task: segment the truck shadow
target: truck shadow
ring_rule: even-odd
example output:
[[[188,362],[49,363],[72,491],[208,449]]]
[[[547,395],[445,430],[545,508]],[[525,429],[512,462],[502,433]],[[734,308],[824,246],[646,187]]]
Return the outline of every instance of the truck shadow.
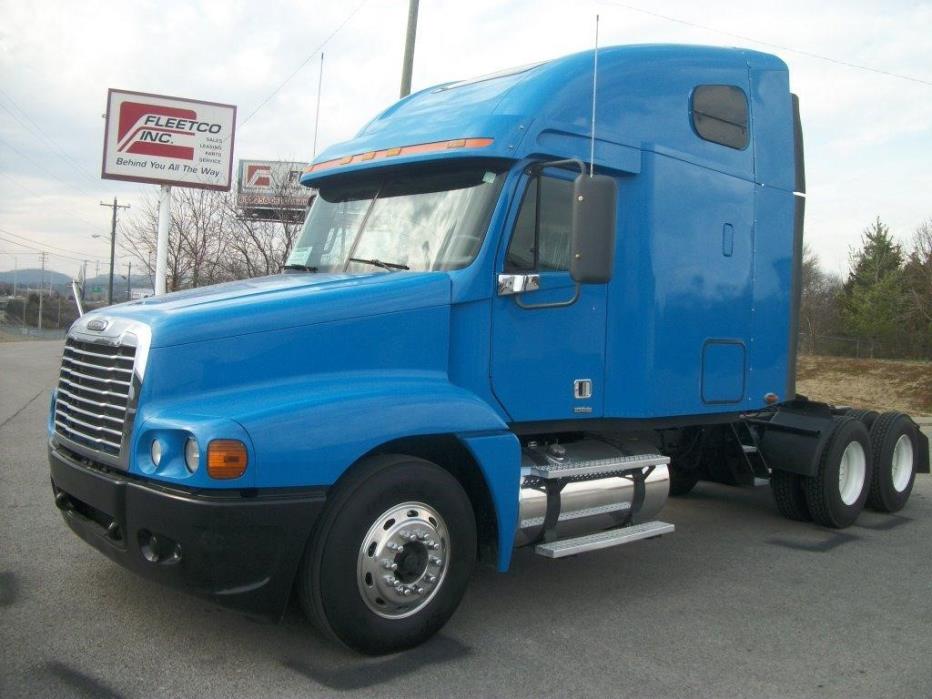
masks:
[[[0,607],[7,607],[11,606],[17,601],[19,594],[18,578],[13,572],[2,572],[0,575]]]
[[[121,695],[117,693],[95,678],[65,664],[57,661],[49,661],[44,664],[43,669],[66,685],[69,689],[71,694],[102,699],[120,699]]]
[[[780,538],[771,538],[766,542],[770,544],[790,549],[814,553],[825,553],[849,542],[856,541],[860,538],[855,535],[833,530],[820,530],[824,533],[829,535],[821,541],[795,540]]]
[[[379,685],[419,671],[427,666],[460,660],[471,654],[471,649],[455,639],[442,635],[438,635],[418,648],[382,658],[371,659],[348,653],[341,667],[335,668],[328,662],[314,662],[304,658],[287,658],[281,661],[283,666],[329,689],[340,691],[352,691]]]

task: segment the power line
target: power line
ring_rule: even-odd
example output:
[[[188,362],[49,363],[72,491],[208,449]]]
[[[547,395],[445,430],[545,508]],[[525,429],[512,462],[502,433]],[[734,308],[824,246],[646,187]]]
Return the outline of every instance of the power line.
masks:
[[[60,144],[49,136],[16,102],[9,94],[0,88],[0,95],[3,95],[13,106],[32,126],[32,132],[39,135],[49,146],[76,167],[78,173],[90,181],[96,183],[96,178],[89,175],[84,166],[69,155]],[[16,114],[3,104],[0,104],[0,108],[9,113],[25,130],[30,131],[30,129]]]
[[[338,26],[308,55],[306,59],[245,117],[237,124],[237,129],[241,129],[276,95],[341,31],[366,4],[369,0],[362,0],[358,6],[350,12]],[[184,182],[204,182],[205,178],[195,172],[191,178],[186,174],[181,175],[180,180]],[[230,135],[223,138],[223,143],[229,141]]]
[[[839,59],[754,38],[749,36],[731,32],[706,25],[695,23],[642,8],[618,2],[604,0],[599,4],[614,6],[662,19],[667,21],[724,35],[781,50],[798,54],[839,65],[912,82],[932,86],[932,81],[876,68]]]
[[[27,251],[12,253],[6,253],[4,254],[27,255],[47,255],[66,260],[80,262],[85,259],[97,261],[97,258],[81,258],[73,257],[52,252],[48,252],[32,246],[28,246],[13,240],[10,240],[0,236],[0,241],[16,245],[20,245],[27,249]]]
[[[79,263],[88,262],[93,262],[99,265],[102,261],[105,268],[107,265],[107,261],[98,258],[88,257],[77,258],[52,252],[25,250],[27,251],[4,252],[0,252],[0,255],[8,255],[16,257],[31,256],[40,256],[45,255],[49,257],[70,262],[75,262]],[[129,256],[123,256],[119,259],[129,259]],[[0,240],[4,240],[1,236]]]
[[[36,247],[36,243],[28,238],[11,232],[0,227],[0,232],[13,238],[13,240],[0,236],[0,239],[6,240],[6,242],[13,243],[25,247],[40,251],[46,248],[80,256],[81,257],[76,259],[103,259],[105,258],[90,257],[79,251],[72,250],[49,244],[43,244],[42,247]],[[25,243],[19,241],[26,241]]]
[[[339,26],[330,33],[319,46],[315,48],[299,66],[266,97],[251,113],[240,122],[239,128],[241,128],[259,111],[290,81],[333,39],[336,34],[340,32],[359,11],[367,4],[368,0],[364,0],[353,10],[349,13]]]
[[[38,197],[51,196],[47,194],[44,194],[23,184],[16,179],[12,177],[7,173],[0,172],[0,176],[6,177],[12,183],[26,192]],[[97,223],[93,223],[82,217],[70,212],[69,217],[95,228],[102,224]]]
[[[50,177],[73,189],[78,192],[83,196],[87,195],[94,196],[89,190],[84,189],[73,183],[68,182],[62,178],[52,173],[42,165],[37,162],[14,146],[0,138],[0,144],[5,145],[38,168],[44,172]]]

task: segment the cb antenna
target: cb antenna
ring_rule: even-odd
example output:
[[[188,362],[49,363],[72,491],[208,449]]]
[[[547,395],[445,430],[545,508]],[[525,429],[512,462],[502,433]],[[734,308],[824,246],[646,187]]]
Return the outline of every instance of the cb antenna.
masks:
[[[595,22],[595,41],[593,73],[592,102],[590,149],[590,157],[589,176],[593,177],[595,142],[596,120],[597,77],[598,67],[598,47],[599,25],[599,15],[596,13]]]
[[[318,132],[322,86],[324,57],[324,53],[321,51],[320,62],[319,78],[318,82],[316,110],[315,116],[312,155],[312,161],[316,156],[316,152],[318,136]]]

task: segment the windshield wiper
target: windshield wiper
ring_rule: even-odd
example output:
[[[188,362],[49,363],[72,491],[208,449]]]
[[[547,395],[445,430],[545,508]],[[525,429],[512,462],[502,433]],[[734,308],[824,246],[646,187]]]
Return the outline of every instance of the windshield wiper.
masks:
[[[296,270],[314,273],[318,272],[318,267],[296,264],[289,264],[283,266],[282,270]]]
[[[384,262],[377,259],[366,259],[350,257],[349,261],[357,262],[371,265],[390,270],[407,270],[411,269],[407,265],[389,262]]]

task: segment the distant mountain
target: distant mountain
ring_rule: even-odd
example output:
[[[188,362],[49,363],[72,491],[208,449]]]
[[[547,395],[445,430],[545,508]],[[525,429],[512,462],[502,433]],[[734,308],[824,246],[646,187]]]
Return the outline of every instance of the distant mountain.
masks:
[[[49,270],[43,271],[39,269],[26,268],[15,271],[10,271],[0,272],[0,283],[4,283],[13,284],[15,278],[17,285],[21,287],[38,287],[43,284],[47,287],[50,281],[54,287],[70,285],[71,278],[67,275]]]
[[[28,268],[15,271],[8,271],[0,272],[0,284],[13,286],[15,276],[18,293],[23,294],[28,289],[48,289],[51,281],[52,290],[64,295],[71,295],[71,284],[72,278],[67,275],[55,271]],[[88,298],[99,298],[106,295],[109,279],[109,275],[101,274],[87,279],[85,288]],[[124,269],[124,274],[117,273],[114,277],[114,301],[121,301],[126,298],[127,288],[127,282]],[[132,290],[138,290],[152,289],[152,279],[146,274],[132,274]]]

